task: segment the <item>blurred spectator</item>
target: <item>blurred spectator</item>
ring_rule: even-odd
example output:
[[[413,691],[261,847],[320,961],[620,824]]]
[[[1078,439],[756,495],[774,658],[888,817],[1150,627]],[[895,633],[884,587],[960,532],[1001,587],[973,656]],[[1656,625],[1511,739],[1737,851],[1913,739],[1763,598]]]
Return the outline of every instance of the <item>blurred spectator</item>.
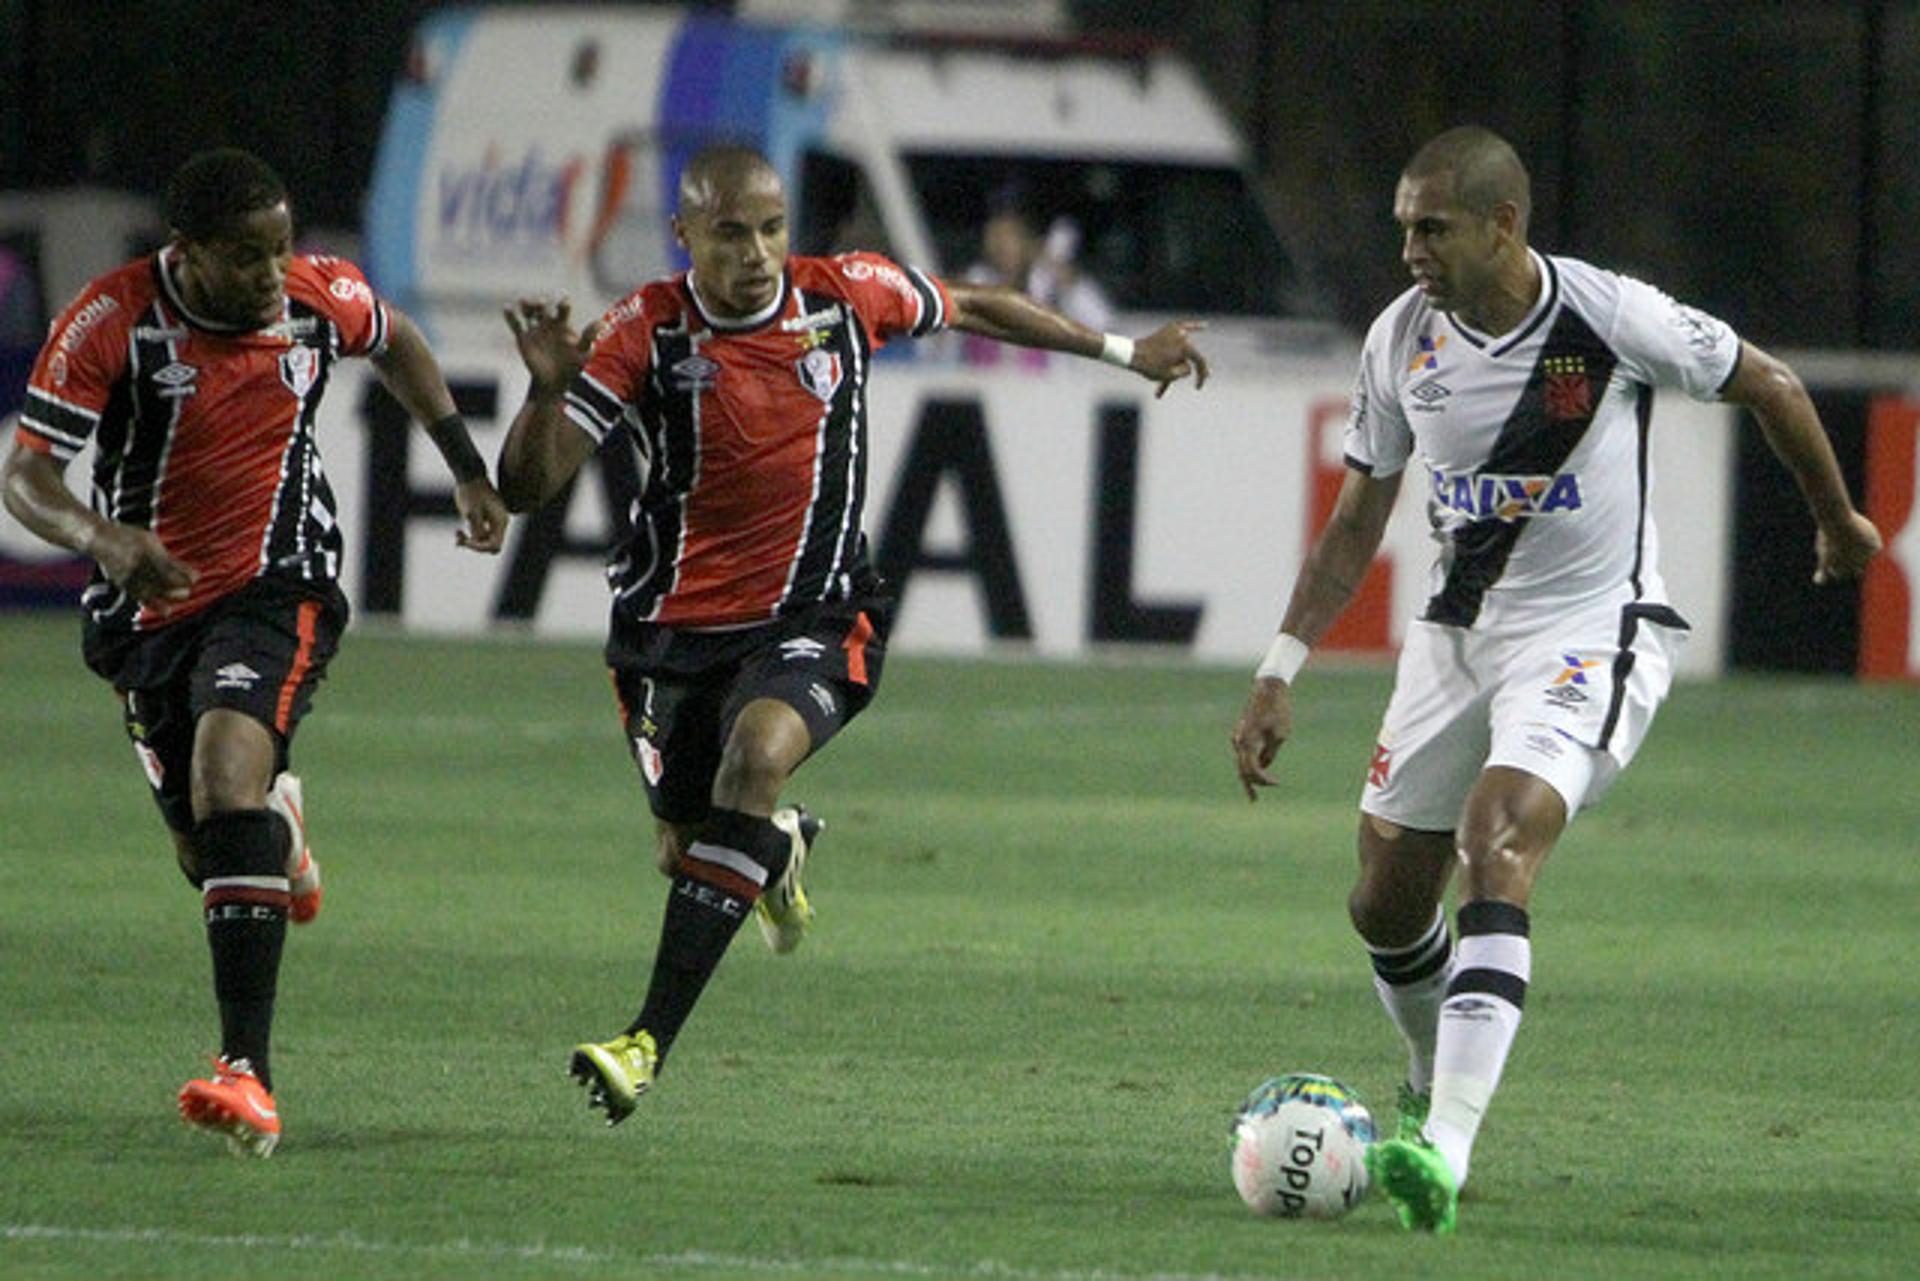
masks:
[[[969,284],[1009,284],[1088,327],[1103,331],[1110,328],[1114,308],[1104,289],[1076,264],[1082,232],[1071,216],[1055,216],[1043,240],[1016,192],[997,196],[981,232],[981,258],[964,273]],[[963,345],[963,359],[972,364],[1016,363],[1030,368],[1045,368],[1050,353],[1035,349],[1013,349],[988,338],[968,334]]]

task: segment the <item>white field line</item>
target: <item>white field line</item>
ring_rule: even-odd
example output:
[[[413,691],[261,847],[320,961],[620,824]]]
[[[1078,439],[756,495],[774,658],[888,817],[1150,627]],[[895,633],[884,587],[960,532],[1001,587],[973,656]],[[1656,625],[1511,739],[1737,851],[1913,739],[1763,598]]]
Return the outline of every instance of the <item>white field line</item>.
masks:
[[[379,1241],[348,1233],[330,1235],[210,1234],[159,1228],[82,1228],[43,1224],[0,1224],[0,1241],[242,1250],[329,1251],[378,1256],[516,1260],[594,1268],[612,1265],[648,1271],[757,1273],[778,1276],[844,1276],[850,1274],[915,1278],[965,1277],[993,1281],[1269,1281],[1251,1274],[1134,1273],[1105,1270],[1050,1270],[1016,1267],[988,1259],[966,1263],[931,1264],[912,1261],[831,1257],[815,1259],[757,1257],[693,1250],[665,1253],[628,1254],[606,1249],[539,1242],[523,1244],[481,1241],[466,1237],[426,1243]]]

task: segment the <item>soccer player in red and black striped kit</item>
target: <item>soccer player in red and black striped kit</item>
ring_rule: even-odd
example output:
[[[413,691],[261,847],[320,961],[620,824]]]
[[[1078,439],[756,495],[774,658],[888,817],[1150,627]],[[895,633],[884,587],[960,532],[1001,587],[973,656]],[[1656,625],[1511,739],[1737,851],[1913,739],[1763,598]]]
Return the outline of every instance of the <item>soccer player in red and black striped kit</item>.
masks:
[[[673,227],[691,270],[641,287],[576,336],[565,305],[526,300],[507,312],[532,383],[498,460],[502,493],[514,511],[535,509],[560,491],[599,444],[618,434],[640,452],[647,474],[631,529],[609,569],[614,598],[607,653],[632,749],[656,819],[658,866],[673,880],[644,1006],[620,1037],[575,1047],[569,1067],[613,1124],[632,1113],[740,924],[751,910],[775,952],[796,947],[811,916],[799,875],[818,823],[778,799],[791,773],[869,703],[880,677],[890,602],[870,563],[861,524],[866,466],[867,384],[875,351],[893,336],[923,337],[946,327],[1120,364],[1161,385],[1208,372],[1186,322],[1169,323],[1138,342],[1093,331],[1007,287],[948,283],[873,253],[789,258],[787,204],[779,176],[757,151],[727,144],[702,150],[683,169]]]
[[[122,696],[125,723],[188,879],[202,894],[223,1046],[210,1077],[187,1082],[178,1099],[183,1117],[244,1153],[268,1156],[282,1131],[268,1065],[271,1023],[287,919],[310,920],[320,907],[319,872],[306,846],[299,780],[287,771],[289,746],[347,622],[348,606],[336,583],[343,545],[314,435],[315,415],[334,362],[365,355],[398,401],[428,429],[455,477],[461,546],[497,554],[509,520],[420,330],[374,294],[355,266],[337,258],[294,254],[287,189],[271,168],[246,151],[220,149],[193,156],[171,177],[165,203],[172,237],[160,251],[92,281],[55,321],[30,378],[27,401],[0,484],[8,510],[41,538],[98,562],[83,596],[85,661]],[[92,510],[70,494],[62,473],[87,443],[95,445]]]

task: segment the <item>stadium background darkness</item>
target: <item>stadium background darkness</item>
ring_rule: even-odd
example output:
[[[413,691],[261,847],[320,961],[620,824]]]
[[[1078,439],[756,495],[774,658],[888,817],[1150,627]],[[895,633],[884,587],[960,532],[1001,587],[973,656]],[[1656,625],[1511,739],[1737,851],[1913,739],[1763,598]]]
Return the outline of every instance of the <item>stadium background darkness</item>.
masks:
[[[1510,137],[1532,166],[1536,183],[1535,244],[1629,269],[1721,315],[1758,341],[1788,348],[1920,348],[1920,241],[1901,224],[1920,203],[1920,150],[1911,146],[1911,122],[1920,118],[1920,0],[1651,0],[1637,4],[1488,0],[1473,4],[1364,0],[1073,0],[1072,18],[1087,34],[1162,33],[1191,61],[1242,127],[1284,233],[1338,320],[1355,330],[1404,284],[1386,198],[1392,176],[1418,141],[1455,122],[1477,120]],[[260,151],[287,175],[306,225],[357,233],[389,85],[402,66],[412,26],[435,5],[418,0],[351,0],[315,6],[265,6],[234,0],[152,2],[0,0],[0,190],[91,184],[155,194],[178,161],[199,148],[232,143]]]

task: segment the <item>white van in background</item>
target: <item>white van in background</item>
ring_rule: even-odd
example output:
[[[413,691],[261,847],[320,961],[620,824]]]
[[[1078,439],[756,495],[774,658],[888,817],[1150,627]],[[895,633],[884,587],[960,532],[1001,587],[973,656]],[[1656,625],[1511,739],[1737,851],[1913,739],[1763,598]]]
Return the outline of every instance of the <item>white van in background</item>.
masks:
[[[442,10],[422,24],[391,104],[366,214],[366,264],[378,287],[446,333],[471,309],[495,314],[501,298],[564,291],[585,309],[604,308],[641,282],[685,266],[666,229],[681,166],[700,145],[727,139],[759,146],[783,174],[794,207],[793,251],[809,255],[865,247],[955,277],[981,259],[983,226],[998,207],[1020,205],[1037,232],[1073,249],[1071,268],[1095,283],[1130,330],[1176,315],[1208,317],[1222,362],[1328,349],[1343,338],[1315,309],[1250,180],[1246,149],[1189,68],[1159,44],[775,26],[663,9],[477,9]]]

